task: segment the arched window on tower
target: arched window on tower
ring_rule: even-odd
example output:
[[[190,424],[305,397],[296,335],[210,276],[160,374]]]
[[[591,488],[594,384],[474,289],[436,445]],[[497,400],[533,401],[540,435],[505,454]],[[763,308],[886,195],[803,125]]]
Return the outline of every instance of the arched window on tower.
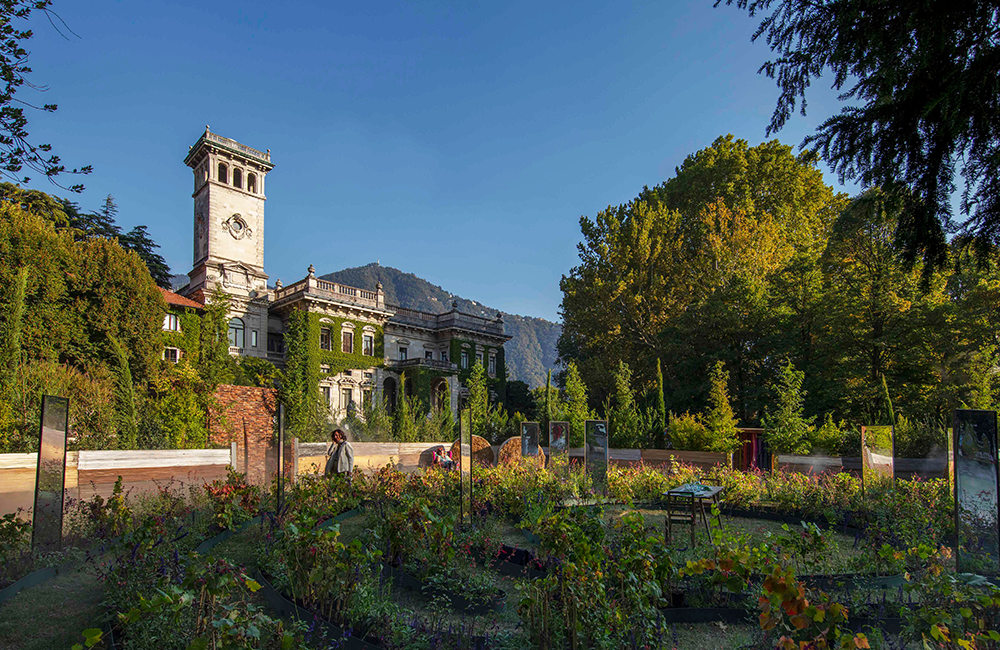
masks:
[[[228,184],[228,167],[223,163],[219,163],[218,168],[218,182]]]
[[[239,317],[235,317],[229,321],[228,333],[229,343],[230,347],[244,348],[244,335],[245,331],[244,322]]]
[[[242,189],[242,171],[238,168],[234,168],[233,173],[233,185],[237,188]]]
[[[256,174],[250,172],[247,176],[247,190],[252,193],[257,193],[256,182]]]

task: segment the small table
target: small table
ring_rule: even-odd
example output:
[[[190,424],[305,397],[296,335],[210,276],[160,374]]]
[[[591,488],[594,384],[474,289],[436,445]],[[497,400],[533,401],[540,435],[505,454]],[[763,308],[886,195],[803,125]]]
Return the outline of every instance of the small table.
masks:
[[[706,501],[719,507],[719,497],[725,489],[725,486],[695,484],[689,483],[678,486],[664,493],[665,495],[682,496],[687,497],[691,496],[703,506]],[[717,520],[720,528],[722,527],[721,510],[717,515]]]

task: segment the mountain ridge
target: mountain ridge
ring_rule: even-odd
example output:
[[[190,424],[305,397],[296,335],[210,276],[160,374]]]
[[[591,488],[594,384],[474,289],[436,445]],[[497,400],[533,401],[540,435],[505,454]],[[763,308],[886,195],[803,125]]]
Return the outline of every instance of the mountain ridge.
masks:
[[[386,303],[432,313],[442,313],[451,309],[454,301],[460,311],[493,319],[500,313],[504,318],[505,333],[512,337],[505,347],[505,356],[510,379],[525,381],[532,388],[544,385],[547,370],[555,369],[556,343],[561,332],[561,325],[541,318],[509,313],[494,309],[476,301],[456,295],[413,274],[375,263],[349,268],[320,276],[326,280],[373,291],[377,282],[382,282]]]

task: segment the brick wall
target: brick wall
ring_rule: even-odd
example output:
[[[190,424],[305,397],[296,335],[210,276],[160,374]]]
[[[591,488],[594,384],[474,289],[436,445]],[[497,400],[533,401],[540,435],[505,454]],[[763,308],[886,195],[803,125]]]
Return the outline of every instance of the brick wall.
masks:
[[[210,439],[213,444],[224,444],[237,443],[237,470],[246,473],[251,483],[262,484],[266,482],[269,474],[267,464],[274,452],[269,452],[275,435],[275,418],[277,407],[277,393],[275,389],[244,386],[220,385],[215,392],[216,407],[210,414]]]

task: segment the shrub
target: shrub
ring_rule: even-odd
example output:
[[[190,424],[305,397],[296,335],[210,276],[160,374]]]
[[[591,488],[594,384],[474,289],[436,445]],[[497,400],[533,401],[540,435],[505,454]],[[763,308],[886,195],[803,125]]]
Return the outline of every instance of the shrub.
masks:
[[[676,449],[690,451],[708,451],[712,443],[711,436],[707,428],[698,416],[685,413],[679,416],[674,416],[671,412],[668,427],[671,446]]]

